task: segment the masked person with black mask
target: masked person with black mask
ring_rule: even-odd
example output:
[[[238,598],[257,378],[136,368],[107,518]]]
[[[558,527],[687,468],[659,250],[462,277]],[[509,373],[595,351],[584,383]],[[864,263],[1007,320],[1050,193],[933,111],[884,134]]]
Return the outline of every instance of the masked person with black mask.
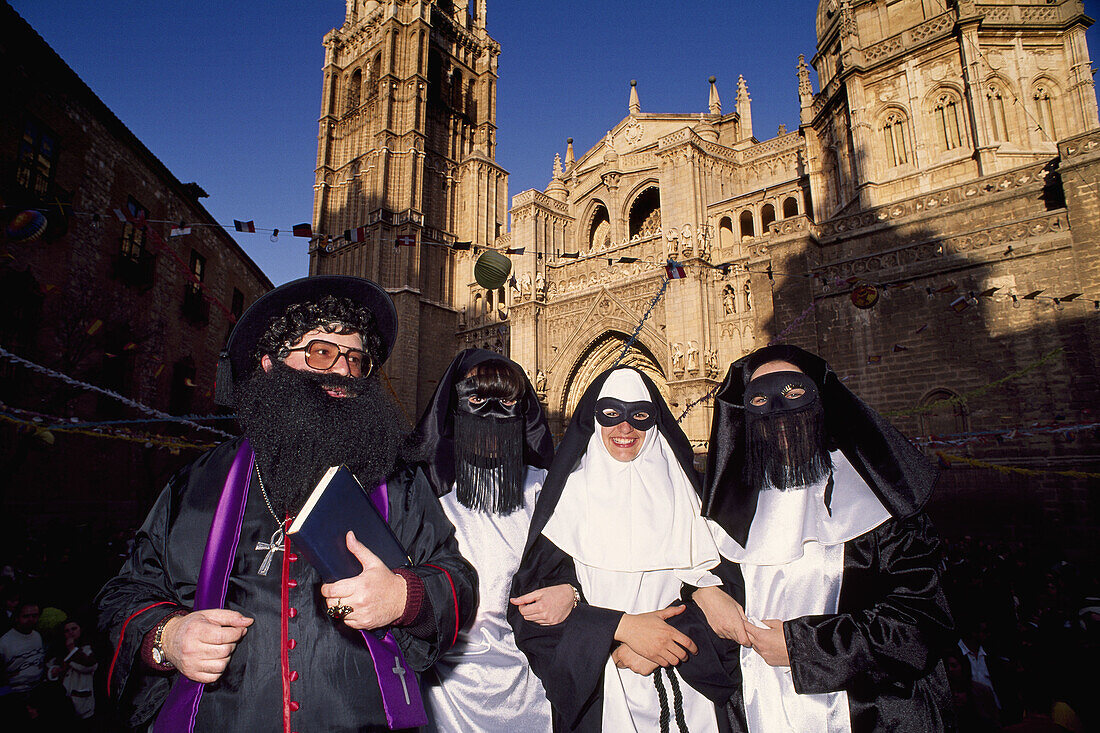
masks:
[[[552,437],[542,408],[520,365],[493,352],[470,348],[457,355],[441,378],[413,436],[424,455],[420,464],[455,529],[460,551],[478,571],[480,592],[476,616],[460,633],[457,642],[426,675],[424,689],[430,724],[435,730],[462,733],[469,731],[550,731],[550,706],[543,687],[517,646],[506,616],[512,577],[518,565],[538,494],[553,456]],[[540,590],[517,602],[549,622],[558,623],[574,608],[573,588],[566,584]]]
[[[691,609],[676,622],[699,643],[700,653],[682,667],[687,680],[723,667],[729,675],[726,684],[706,689],[715,702],[728,702],[732,727],[754,733],[821,731],[936,731],[954,728],[950,695],[941,658],[953,642],[953,623],[939,579],[940,543],[923,510],[938,475],[932,464],[885,419],[850,392],[822,359],[796,347],[779,345],[761,349],[734,363],[716,396],[702,514],[710,519],[724,560],[718,571],[736,602],[716,588],[699,589],[692,596],[704,614]],[[704,632],[708,621],[724,638]]]
[[[98,596],[101,626],[116,647],[107,679],[127,727],[165,731],[209,730],[362,731],[414,728],[426,722],[416,677],[449,648],[474,609],[477,576],[459,553],[453,530],[422,473],[405,465],[399,455],[408,427],[379,379],[379,370],[393,346],[398,325],[390,296],[373,282],[354,277],[318,276],[290,282],[262,296],[238,319],[218,369],[218,399],[235,403],[244,436],[216,447],[177,474],[162,493],[135,538],[132,554]],[[284,532],[327,468],[343,463],[355,474],[410,556],[411,565],[391,571],[350,532],[344,541],[363,567],[362,574],[325,585]]]

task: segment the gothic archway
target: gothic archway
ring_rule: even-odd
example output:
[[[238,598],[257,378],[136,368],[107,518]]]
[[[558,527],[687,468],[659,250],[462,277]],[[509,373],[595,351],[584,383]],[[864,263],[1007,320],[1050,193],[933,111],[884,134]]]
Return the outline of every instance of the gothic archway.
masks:
[[[560,406],[563,432],[585,390],[600,373],[614,365],[630,337],[621,331],[606,331],[594,339],[575,362],[563,388]],[[618,365],[635,367],[651,378],[658,387],[663,397],[668,400],[666,379],[658,360],[646,346],[636,339]]]

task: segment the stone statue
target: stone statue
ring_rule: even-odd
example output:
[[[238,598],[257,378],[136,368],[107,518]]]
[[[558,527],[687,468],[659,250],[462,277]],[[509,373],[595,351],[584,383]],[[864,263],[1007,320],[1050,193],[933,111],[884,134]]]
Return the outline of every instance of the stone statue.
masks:
[[[736,314],[736,303],[733,291],[731,287],[727,286],[723,291],[722,297],[724,310],[727,316]]]
[[[682,372],[684,367],[684,354],[682,349],[682,345],[678,342],[672,342],[670,345],[672,364],[672,371],[677,372]]]
[[[541,369],[536,372],[534,383],[535,389],[538,394],[545,394],[547,379],[545,374]]]
[[[521,296],[522,300],[528,300],[531,296],[532,280],[529,273],[523,273],[520,277],[519,281]]]
[[[546,300],[546,281],[544,276],[541,272],[536,274],[535,281],[535,288],[536,298],[540,300]]]
[[[687,345],[686,360],[686,367],[687,371],[694,373],[698,371],[698,356],[699,350],[697,341],[689,341]]]

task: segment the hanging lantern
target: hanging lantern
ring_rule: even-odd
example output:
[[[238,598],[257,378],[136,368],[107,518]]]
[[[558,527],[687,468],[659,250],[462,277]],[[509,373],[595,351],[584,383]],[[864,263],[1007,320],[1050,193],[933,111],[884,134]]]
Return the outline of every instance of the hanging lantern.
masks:
[[[850,295],[852,303],[858,308],[863,309],[868,309],[872,307],[877,303],[880,294],[877,288],[873,285],[865,283],[854,288]]]
[[[40,238],[46,230],[48,225],[48,220],[42,212],[35,210],[25,210],[15,215],[6,226],[5,231],[9,239],[14,242],[29,242]]]
[[[482,287],[488,290],[494,290],[503,286],[512,270],[512,262],[507,256],[495,250],[490,249],[480,255],[474,267],[474,276],[477,283]]]

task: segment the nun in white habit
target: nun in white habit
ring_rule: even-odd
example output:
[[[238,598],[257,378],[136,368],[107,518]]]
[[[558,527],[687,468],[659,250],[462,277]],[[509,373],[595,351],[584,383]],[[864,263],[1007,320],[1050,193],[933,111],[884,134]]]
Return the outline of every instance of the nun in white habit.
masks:
[[[528,621],[518,607],[511,617],[517,640],[545,685],[559,727],[566,730],[647,731],[717,731],[714,705],[680,678],[674,667],[695,649],[691,640],[664,622],[683,610],[677,605],[683,584],[706,586],[720,582],[708,571],[720,562],[717,548],[700,510],[700,485],[689,444],[652,382],[634,368],[619,368],[600,374],[582,397],[548,475],[535,512],[527,548],[513,584],[513,595],[564,581],[576,585],[582,600],[563,623],[547,627]]]

